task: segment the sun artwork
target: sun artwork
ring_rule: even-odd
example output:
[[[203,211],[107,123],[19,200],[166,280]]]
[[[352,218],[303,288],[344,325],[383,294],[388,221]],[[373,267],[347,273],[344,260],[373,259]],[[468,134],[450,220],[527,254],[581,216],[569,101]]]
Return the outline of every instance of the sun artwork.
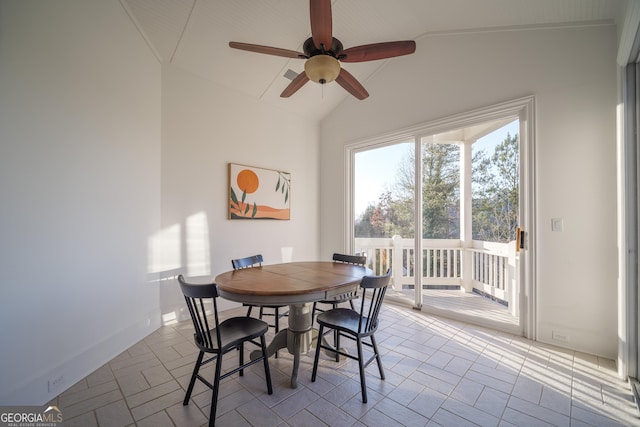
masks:
[[[238,188],[248,194],[254,193],[258,189],[259,185],[259,181],[258,177],[255,172],[248,169],[244,169],[237,174],[237,180]]]
[[[230,187],[229,192],[229,219],[290,219],[290,173],[267,169],[244,166],[230,163],[229,168]]]

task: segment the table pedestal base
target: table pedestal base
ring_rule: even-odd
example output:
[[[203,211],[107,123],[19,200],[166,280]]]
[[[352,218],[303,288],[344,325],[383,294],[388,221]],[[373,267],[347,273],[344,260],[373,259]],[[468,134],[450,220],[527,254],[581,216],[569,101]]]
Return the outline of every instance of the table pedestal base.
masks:
[[[312,303],[304,303],[302,304],[293,304],[289,306],[288,327],[278,332],[267,348],[267,353],[269,357],[276,353],[279,349],[287,348],[288,352],[294,357],[291,379],[291,388],[297,388],[297,379],[301,354],[305,354],[309,352],[313,340],[312,329]],[[261,356],[261,353],[258,349],[250,354],[251,361]]]
[[[267,353],[270,358],[273,355],[280,349],[287,348],[288,352],[293,355],[293,365],[291,379],[291,388],[297,388],[297,379],[301,355],[309,352],[313,343],[317,337],[318,330],[312,328],[313,319],[312,316],[312,303],[289,305],[288,328],[279,331],[267,347]],[[261,356],[261,350],[256,350],[250,353],[251,361]],[[335,353],[325,349],[326,354],[331,357],[335,357]],[[328,345],[324,336],[323,339],[323,345]]]

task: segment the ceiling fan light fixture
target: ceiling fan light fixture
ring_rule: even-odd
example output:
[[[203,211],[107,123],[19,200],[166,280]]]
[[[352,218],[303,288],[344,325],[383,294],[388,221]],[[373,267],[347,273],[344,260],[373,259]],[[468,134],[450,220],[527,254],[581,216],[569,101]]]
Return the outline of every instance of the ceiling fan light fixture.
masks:
[[[304,67],[307,77],[312,81],[323,84],[334,81],[340,73],[340,65],[337,59],[330,55],[325,54],[321,54],[309,58],[305,63]]]

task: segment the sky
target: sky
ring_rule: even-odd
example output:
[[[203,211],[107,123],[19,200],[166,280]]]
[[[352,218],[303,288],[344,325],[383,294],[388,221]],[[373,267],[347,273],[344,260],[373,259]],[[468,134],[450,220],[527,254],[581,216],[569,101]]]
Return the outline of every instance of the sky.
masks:
[[[400,166],[408,160],[410,154],[413,150],[413,142],[402,143],[357,153],[355,157],[355,171],[354,182],[355,186],[354,199],[354,209],[356,218],[363,213],[367,206],[372,203],[377,203],[380,195],[384,192],[392,189],[397,179],[397,173]],[[512,136],[518,133],[518,120],[509,124],[478,140],[474,145],[474,150],[485,149],[489,154],[495,145],[505,139],[508,132]]]
[[[380,195],[384,192],[391,189],[396,179],[397,172],[401,164],[407,161],[410,154],[413,150],[413,142],[398,144],[357,153],[355,157],[354,196],[354,209],[356,217],[363,213],[367,206],[371,203],[377,202]]]

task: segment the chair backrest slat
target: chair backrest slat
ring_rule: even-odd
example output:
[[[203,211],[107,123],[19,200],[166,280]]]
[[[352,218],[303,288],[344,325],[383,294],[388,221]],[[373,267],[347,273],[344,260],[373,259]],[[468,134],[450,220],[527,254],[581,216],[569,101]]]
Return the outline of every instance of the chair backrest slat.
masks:
[[[366,265],[366,256],[356,255],[350,255],[337,253],[333,253],[333,261],[364,266]]]
[[[197,316],[199,327],[200,335],[203,337],[204,345],[211,347],[213,343],[212,342],[208,320],[206,314],[206,310],[204,306],[204,301],[201,297],[201,299],[195,301],[196,305],[199,303],[198,318]]]
[[[232,260],[232,265],[233,269],[238,269],[252,267],[257,266],[261,266],[262,262],[263,262],[263,258],[261,254],[251,256]]]

